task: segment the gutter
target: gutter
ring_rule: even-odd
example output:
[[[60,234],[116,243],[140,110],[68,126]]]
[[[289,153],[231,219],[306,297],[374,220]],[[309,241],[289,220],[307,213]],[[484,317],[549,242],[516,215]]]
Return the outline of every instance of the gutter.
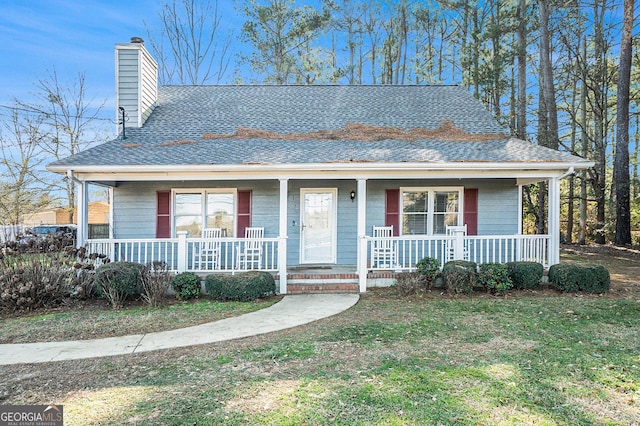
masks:
[[[191,172],[228,172],[251,171],[387,171],[397,170],[402,171],[409,169],[417,171],[425,171],[473,170],[480,171],[503,170],[547,170],[568,169],[567,175],[573,173],[575,169],[586,169],[594,166],[594,162],[586,161],[582,163],[554,162],[543,162],[535,163],[529,162],[501,163],[497,162],[487,163],[480,162],[474,163],[381,163],[309,163],[281,164],[277,163],[265,164],[241,164],[227,165],[223,164],[177,165],[141,165],[99,166],[91,165],[74,167],[75,173],[102,173],[114,175],[121,173],[184,173],[186,169]],[[60,165],[58,166],[47,166],[47,170],[57,173],[66,173],[70,171],[69,166]]]

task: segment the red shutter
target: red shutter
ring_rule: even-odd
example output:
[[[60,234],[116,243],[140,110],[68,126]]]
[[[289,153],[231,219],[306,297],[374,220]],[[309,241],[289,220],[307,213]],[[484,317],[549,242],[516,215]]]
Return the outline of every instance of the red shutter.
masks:
[[[237,193],[237,238],[244,238],[245,232],[245,228],[251,226],[251,206],[252,190],[238,190]]]
[[[171,218],[170,213],[171,191],[157,191],[157,212],[156,235],[157,238],[171,238]]]
[[[385,199],[385,226],[393,226],[393,235],[398,237],[400,226],[400,189],[387,189]]]
[[[477,235],[478,226],[477,222],[478,218],[478,189],[469,188],[465,188],[464,193],[464,205],[463,220],[467,227],[467,235]]]

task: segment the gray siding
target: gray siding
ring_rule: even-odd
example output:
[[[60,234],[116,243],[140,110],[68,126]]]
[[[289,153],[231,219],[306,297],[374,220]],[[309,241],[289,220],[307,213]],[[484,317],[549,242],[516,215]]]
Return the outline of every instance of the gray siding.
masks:
[[[154,238],[156,221],[156,191],[183,188],[232,188],[252,190],[252,225],[265,227],[265,237],[274,238],[279,235],[279,181],[205,182],[153,182],[123,183],[114,190],[114,232],[116,238]],[[518,203],[516,182],[512,179],[476,181],[456,180],[408,180],[388,182],[371,180],[367,182],[367,203],[366,234],[371,235],[373,225],[383,225],[385,220],[385,190],[402,187],[462,186],[478,189],[478,235],[511,235],[517,233]],[[300,188],[338,188],[338,204],[337,223],[338,233],[337,264],[355,265],[357,254],[357,203],[350,200],[349,193],[357,188],[356,182],[351,180],[325,181],[305,181],[291,180],[288,186],[287,242],[288,248],[287,262],[291,265],[298,264],[300,259]]]
[[[116,101],[117,107],[123,107],[129,119],[126,123],[126,127],[138,127],[138,95],[139,91],[138,78],[138,50],[118,48],[116,52],[117,56],[116,77],[116,83],[117,97]],[[120,113],[116,107],[117,120],[121,119]]]
[[[116,105],[124,107],[128,117],[125,127],[141,127],[152,112],[157,100],[157,64],[144,47],[138,44],[133,43],[126,45],[119,45],[116,50],[116,90],[117,94]],[[116,107],[117,120],[121,119],[120,113]]]
[[[478,235],[513,235],[518,233],[518,188],[515,180],[510,179],[483,181],[479,184],[474,186],[478,188]]]

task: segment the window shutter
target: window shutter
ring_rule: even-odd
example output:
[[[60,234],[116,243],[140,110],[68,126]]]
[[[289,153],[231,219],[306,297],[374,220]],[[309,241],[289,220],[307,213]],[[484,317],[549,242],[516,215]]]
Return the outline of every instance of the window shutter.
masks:
[[[244,238],[246,228],[251,226],[251,206],[252,190],[237,190],[237,238]]]
[[[385,196],[385,226],[393,226],[393,235],[398,237],[400,226],[400,189],[387,189]]]
[[[464,205],[463,220],[467,227],[467,235],[477,235],[478,226],[477,222],[478,218],[478,189],[469,188],[465,188],[464,193]]]
[[[171,238],[171,218],[170,213],[171,191],[157,191],[157,212],[156,235],[157,238]]]

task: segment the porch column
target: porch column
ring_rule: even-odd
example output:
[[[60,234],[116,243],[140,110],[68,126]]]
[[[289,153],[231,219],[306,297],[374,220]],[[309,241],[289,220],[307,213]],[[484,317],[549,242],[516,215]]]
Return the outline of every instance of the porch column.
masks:
[[[516,254],[515,261],[522,261],[522,247],[524,243],[522,238],[523,232],[523,185],[518,183],[518,226],[517,233],[519,237],[517,241],[516,248]]]
[[[367,282],[367,251],[366,228],[366,179],[357,179],[357,241],[358,245],[357,256],[357,270],[358,274],[359,290],[361,293],[366,292]]]
[[[560,178],[551,178],[548,183],[548,223],[549,245],[549,251],[548,256],[549,262],[549,266],[559,263],[560,233]]]
[[[77,181],[77,195],[76,199],[77,207],[77,247],[79,248],[83,246],[88,238],[88,185],[86,181]]]
[[[279,197],[279,226],[278,249],[278,260],[279,282],[279,294],[287,294],[287,237],[288,211],[287,207],[288,191],[288,179],[279,179],[280,186]]]

